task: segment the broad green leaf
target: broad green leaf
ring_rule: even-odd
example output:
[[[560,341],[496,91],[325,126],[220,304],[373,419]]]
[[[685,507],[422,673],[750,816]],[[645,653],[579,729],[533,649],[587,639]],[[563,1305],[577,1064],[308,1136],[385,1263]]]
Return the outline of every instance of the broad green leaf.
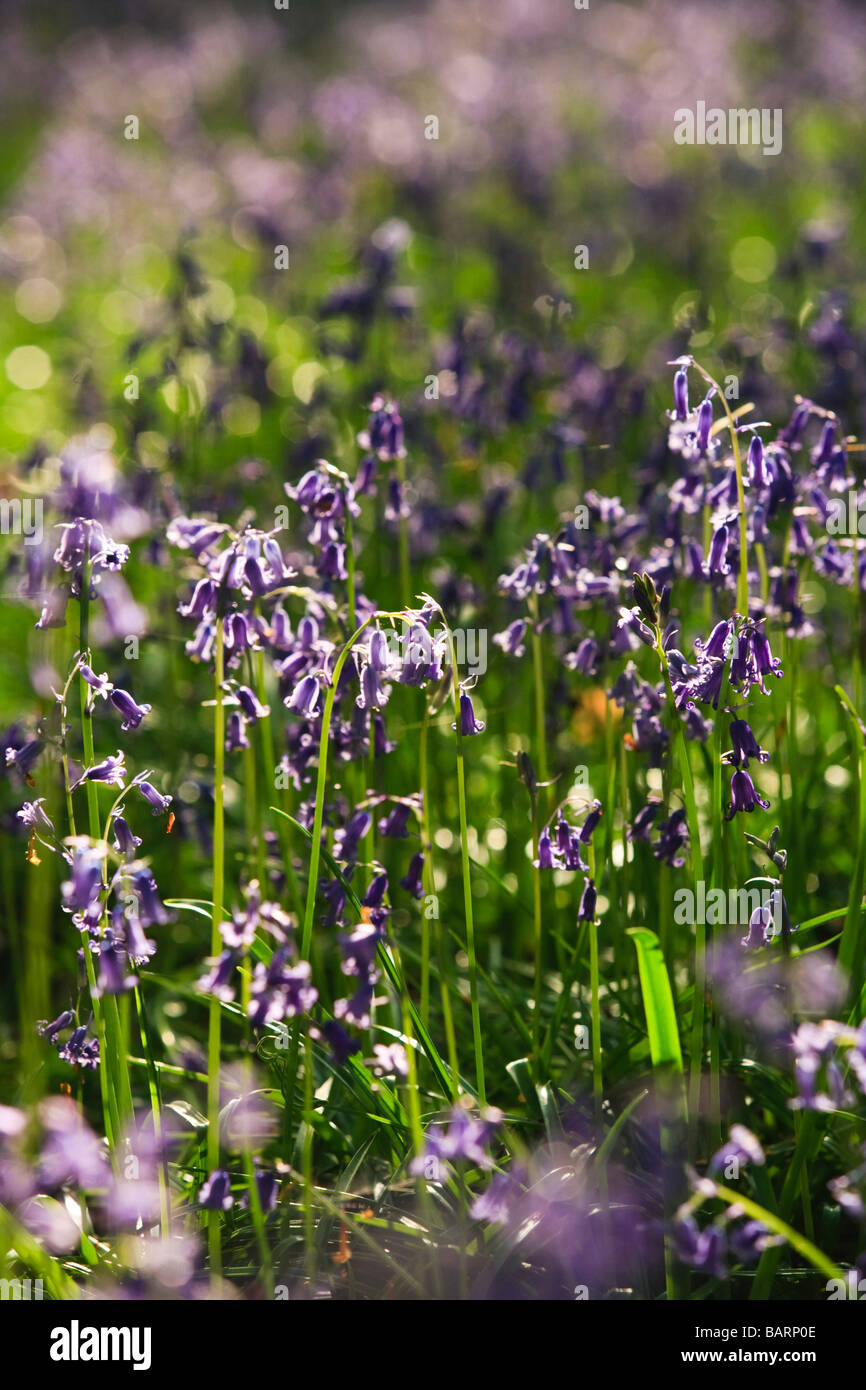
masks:
[[[630,928],[628,933],[634,941],[637,953],[640,983],[646,1017],[652,1063],[655,1068],[669,1067],[678,1073],[683,1071],[682,1055],[672,994],[663,954],[656,934],[646,928]]]

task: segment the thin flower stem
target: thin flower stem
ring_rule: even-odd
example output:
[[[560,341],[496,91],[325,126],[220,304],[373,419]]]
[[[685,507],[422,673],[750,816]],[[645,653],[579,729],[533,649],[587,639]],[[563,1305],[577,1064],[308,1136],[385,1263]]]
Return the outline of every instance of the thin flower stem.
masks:
[[[244,1147],[244,1164],[248,1187],[250,1208],[260,1258],[260,1274],[267,1298],[272,1301],[274,1295],[274,1285],[272,1264],[265,1226],[265,1220],[260,1198],[251,1148],[247,1143]]]
[[[157,1153],[160,1212],[160,1231],[163,1239],[169,1239],[171,1224],[170,1191],[166,1159],[163,1150],[163,1132],[158,1074],[153,1057],[143,1000],[140,989],[137,985],[134,992],[142,1049],[145,1057],[154,1132],[154,1142]]]
[[[308,1033],[305,1038],[304,1071],[304,1115],[305,1125],[302,1162],[303,1168],[304,1210],[304,1240],[307,1278],[311,1281],[315,1278],[316,1255],[315,1246],[314,1187],[313,1149],[315,1133],[313,1124],[314,1110],[313,1058],[312,1041]]]
[[[786,1220],[739,1193],[720,1184],[714,1184],[716,1194],[730,1206],[735,1206],[753,1219],[757,1220],[783,1239],[816,1269],[829,1279],[844,1280],[844,1272],[808,1239],[788,1225]],[[769,1249],[765,1254],[771,1254]]]
[[[594,918],[589,924],[590,956],[591,1021],[593,1069],[593,1092],[595,1116],[597,1122],[601,1122],[601,1116],[603,1097],[603,1083],[599,992],[598,921]]]
[[[543,988],[543,935],[541,885],[541,868],[536,866],[533,875],[534,982],[532,1037],[533,1061],[536,1079],[540,1083],[542,1079],[540,1068],[542,1060],[540,1049],[541,1019],[541,1000]],[[540,837],[537,795],[536,791],[531,791],[531,802],[533,859],[537,865],[539,858],[539,841]]]
[[[429,739],[430,708],[425,699],[425,712],[422,724],[419,753],[420,786],[422,801],[421,823],[424,859],[422,874],[422,881],[425,891],[425,905],[422,920],[421,1002],[420,1016],[424,1026],[428,1028],[430,954],[430,933],[427,903],[436,900],[435,876],[430,816]],[[451,1004],[450,982],[452,973],[448,952],[447,938],[437,915],[437,949],[443,1019],[452,1085],[452,1097],[457,1099],[459,1069],[457,1044]]]
[[[224,638],[223,617],[218,615],[216,622],[215,646],[214,791],[213,854],[213,899],[211,941],[211,956],[218,957],[222,947],[220,928],[223,918],[224,866],[224,789],[225,719],[223,697]],[[220,1149],[219,1121],[220,1097],[221,1005],[218,998],[212,994],[209,1001],[208,1036],[208,1106],[207,1159],[208,1170],[212,1172],[219,1167]],[[222,1271],[220,1214],[211,1210],[208,1214],[208,1240],[212,1278],[218,1278]]]
[[[379,614],[374,612],[357,628],[340,652],[331,675],[324,706],[320,734],[314,817],[310,847],[306,902],[299,955],[299,960],[306,961],[310,958],[322,839],[327,778],[330,730],[334,704],[342,670],[354,644],[368,626]],[[288,1083],[287,1132],[291,1133],[295,1106],[294,1099],[300,1056],[300,1018],[294,1018],[288,1060]]]
[[[690,1136],[692,1144],[696,1142],[699,1113],[703,1054],[706,977],[706,927],[701,921],[695,924],[695,979],[691,1037],[689,1091],[689,1114]],[[661,630],[656,628],[656,649],[659,657],[672,719],[672,727],[683,784],[683,792],[689,829],[694,879],[696,883],[704,878],[699,821],[695,797],[694,782],[681,720],[676,710],[667,655],[663,646]]]
[[[100,1002],[96,994],[96,978],[92,955],[85,942],[83,950],[96,1035],[99,1045],[100,1063],[98,1068],[105,1132],[111,1154],[115,1156],[116,1138],[119,1128],[114,1091],[109,1082],[106,1059],[107,1055],[105,1032]],[[61,700],[61,759],[69,832],[73,838],[77,833],[72,799],[65,731],[66,709],[66,690]]]
[[[408,518],[402,514],[402,501],[406,480],[405,458],[397,457],[396,466],[400,485],[401,505],[401,514],[399,518],[399,554],[401,603],[408,606],[411,597],[410,557],[408,526]]]
[[[429,705],[425,695],[424,712],[419,743],[419,774],[422,802],[421,820],[423,861],[422,878],[426,900],[435,892],[435,885],[431,886],[433,877],[431,860],[432,846],[429,831],[429,794],[428,761]],[[430,925],[426,908],[422,911],[421,932],[421,978],[419,1012],[426,1027],[429,1023],[430,953]]]
[[[88,938],[84,943],[85,962],[91,999],[100,1047],[101,1066],[107,1069],[106,1084],[114,1121],[114,1150],[119,1142],[121,1129],[132,1119],[133,1107],[129,1074],[116,1000],[111,994],[102,1000],[97,987],[94,963]],[[79,599],[79,653],[88,653],[90,587],[92,578],[92,566],[89,556],[85,554]],[[87,768],[95,764],[95,754],[91,713],[88,707],[88,686],[79,671],[79,690],[84,761]],[[90,839],[96,844],[100,839],[98,796],[96,784],[88,778],[86,788]]]
[[[337,659],[326,695],[320,736],[316,790],[316,796],[305,909],[300,955],[301,960],[308,960],[311,944],[320,858],[327,776],[330,729],[336,694],[343,668],[353,645],[377,615],[373,613],[357,628],[342,649]]]
[[[301,916],[301,902],[297,879],[291,857],[291,836],[288,819],[277,817],[277,830],[291,904],[297,915]],[[260,738],[264,783],[275,787],[276,769],[272,717],[270,713],[257,721]],[[256,694],[262,705],[268,706],[263,652],[260,648],[255,654]],[[287,788],[281,787],[279,792],[283,810],[287,810]]]
[[[453,635],[449,625],[448,632],[452,669],[452,687],[454,700],[459,821],[460,827],[461,855],[469,978],[476,1079],[479,1102],[483,1107],[486,1103],[486,1092],[479,996],[469,851],[467,809],[459,685]]]
[[[536,734],[539,780],[543,785],[549,781],[549,772],[546,739],[545,708],[543,665],[543,649],[541,635],[538,630],[539,610],[537,595],[533,594],[528,602],[531,618]],[[544,798],[542,798],[542,814],[544,809]]]
[[[810,1155],[817,1147],[821,1140],[818,1117],[815,1112],[807,1111],[802,1118],[792,1158],[788,1166],[778,1205],[778,1220],[785,1222],[792,1211],[801,1180],[801,1175]],[[750,1293],[750,1301],[763,1301],[770,1297],[773,1280],[782,1254],[778,1247],[770,1247],[763,1252],[757,1268]]]
[[[718,384],[700,364],[695,361],[694,366],[706,382],[716,390],[724,411],[730,435],[735,466],[737,490],[739,522],[739,566],[737,590],[737,609],[743,617],[748,616],[748,564],[747,531],[742,460],[739,445],[736,422],[727,402],[727,398]]]
[[[589,925],[590,959],[591,1020],[594,1110],[596,1123],[601,1125],[603,1100],[603,1067],[601,1037],[600,1006],[600,981],[598,935],[598,917],[594,913]],[[592,844],[588,850],[590,878],[595,878],[595,857]]]

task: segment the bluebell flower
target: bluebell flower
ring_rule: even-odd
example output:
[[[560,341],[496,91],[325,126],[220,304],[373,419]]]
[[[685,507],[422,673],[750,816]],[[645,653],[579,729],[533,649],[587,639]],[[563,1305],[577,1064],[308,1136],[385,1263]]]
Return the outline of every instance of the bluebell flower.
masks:
[[[725,820],[731,820],[737,812],[751,813],[758,806],[765,810],[769,808],[769,801],[762,799],[756,789],[748,772],[744,770],[738,769],[732,774],[731,791],[731,799],[725,815]]]
[[[301,961],[290,967],[288,947],[281,947],[274,954],[269,965],[259,962],[255,966],[252,982],[248,1016],[253,1027],[260,1027],[308,1012],[318,1000],[318,992],[311,983],[312,970],[308,961]]]
[[[682,867],[686,861],[684,852],[689,840],[686,812],[683,807],[672,813],[659,827],[658,837],[652,848],[655,857],[675,868]]]
[[[769,761],[769,753],[759,746],[747,721],[740,719],[733,719],[730,726],[730,735],[733,746],[732,750],[723,755],[722,761],[738,767],[748,768],[748,759],[752,758],[762,763]]]
[[[95,1069],[99,1064],[100,1057],[98,1040],[87,1038],[87,1025],[83,1025],[76,1028],[70,1037],[59,1049],[59,1058],[74,1066],[86,1069]]]
[[[516,1201],[524,1190],[525,1176],[520,1169],[521,1177],[516,1176],[510,1172],[500,1172],[494,1173],[486,1190],[475,1198],[470,1209],[472,1219],[503,1226],[509,1221]]]
[[[235,951],[226,949],[219,956],[208,958],[207,963],[212,968],[196,982],[196,988],[199,992],[210,994],[225,1002],[233,1001],[235,997],[234,973],[240,957]]]
[[[343,1065],[349,1058],[360,1050],[361,1044],[355,1039],[336,1021],[330,1020],[322,1025],[321,1032],[330,1047],[334,1061],[337,1066]]]
[[[552,839],[549,826],[545,826],[540,832],[538,842],[538,858],[532,862],[536,868],[547,870],[556,867],[553,852]]]
[[[768,693],[763,682],[763,677],[770,675],[780,678],[784,675],[780,660],[773,656],[766,633],[761,625],[755,624],[751,630],[751,645],[759,683],[764,694]]]
[[[724,1279],[728,1275],[725,1260],[727,1242],[724,1230],[719,1226],[710,1223],[702,1232],[692,1216],[675,1220],[672,1231],[674,1246],[678,1257],[686,1265],[713,1278]]]
[[[476,719],[471,698],[467,693],[461,691],[459,698],[460,710],[460,733],[465,736],[474,735],[484,731],[485,727],[484,721]],[[451,727],[455,731],[457,727],[455,722]]]
[[[362,982],[351,999],[340,999],[335,1001],[334,1008],[335,1017],[359,1029],[364,1030],[370,1027],[370,1010],[373,998],[373,983]]]
[[[424,896],[423,877],[424,855],[420,850],[413,855],[406,876],[400,880],[400,884],[414,899],[420,899]]]
[[[166,813],[173,799],[170,795],[163,795],[156,790],[149,781],[135,779],[133,783],[137,788],[151,807],[154,817]]]
[[[224,1170],[213,1170],[199,1191],[198,1198],[199,1203],[204,1209],[217,1212],[230,1210],[234,1203],[234,1199],[230,1192],[231,1182],[229,1173]]]
[[[235,692],[244,716],[250,723],[254,723],[270,714],[269,706],[263,704],[249,687],[240,684]]]
[[[705,453],[708,447],[713,420],[713,414],[712,397],[715,393],[712,388],[699,407],[697,427],[696,444],[701,454]]]
[[[577,918],[578,922],[592,922],[595,917],[597,898],[597,888],[591,877],[586,877]]]
[[[134,860],[136,856],[136,851],[142,842],[140,837],[135,836],[120,810],[115,810],[113,814],[114,841],[115,849],[128,861]]]
[[[5,750],[5,762],[7,767],[14,767],[29,785],[33,785],[31,774],[33,769],[45,746],[44,741],[38,738],[26,741],[20,747],[7,746]]]
[[[24,825],[36,830],[43,830],[54,836],[56,835],[55,827],[44,809],[45,798],[39,798],[32,802],[25,802],[16,813],[16,818],[20,819]]]
[[[45,1037],[50,1044],[55,1045],[58,1034],[63,1031],[74,1023],[75,1016],[73,1010],[64,1010],[53,1022],[41,1021],[37,1023],[36,1030],[39,1035]]]
[[[727,562],[727,552],[729,536],[728,525],[722,524],[713,534],[706,571],[708,577],[716,575],[724,576],[730,573],[730,567]]]
[[[751,914],[749,919],[747,936],[741,939],[741,944],[748,949],[757,949],[767,944],[772,930],[772,910],[769,906],[759,905]]]
[[[627,832],[627,838],[631,841],[642,840],[649,841],[652,826],[661,808],[661,802],[650,800],[639,810]]]
[[[763,442],[756,433],[750,441],[747,459],[748,475],[750,484],[757,489],[762,489],[770,484],[770,478],[765,466]]]
[[[104,1146],[86,1123],[72,1100],[55,1095],[43,1102],[41,1113],[45,1134],[38,1170],[38,1180],[41,1187],[50,1189],[69,1184],[88,1190],[103,1188],[109,1173]],[[96,1064],[88,1060],[77,1064],[89,1066]],[[86,1033],[85,1028],[76,1031]]]
[[[246,732],[246,721],[240,711],[234,710],[229,713],[226,727],[225,748],[227,752],[233,752],[251,747]]]
[[[378,822],[378,829],[380,834],[386,837],[403,839],[408,837],[408,822],[414,808],[409,803],[396,803],[387,816],[381,818]]]
[[[641,620],[638,608],[631,609],[621,608],[619,620],[616,626],[618,630],[627,630],[637,637],[644,645],[654,648],[656,643],[655,633]]]
[[[602,804],[597,798],[591,805],[588,811],[581,828],[579,837],[582,843],[589,844],[594,831],[603,816]]]
[[[728,1139],[723,1145],[711,1158],[708,1165],[708,1174],[712,1175],[723,1172],[726,1166],[733,1160],[738,1164],[750,1163],[761,1167],[765,1162],[764,1152],[756,1136],[742,1124],[734,1124],[730,1127]]]
[[[389,1044],[375,1044],[373,1048],[374,1057],[371,1061],[371,1068],[375,1076],[408,1078],[409,1068],[408,1056],[405,1048],[399,1041]]]
[[[107,677],[107,672],[100,675],[94,673],[90,666],[82,662],[79,667],[80,674],[87,684],[94,692],[95,697],[106,699],[114,688]]]
[[[104,855],[100,849],[93,848],[87,843],[81,843],[74,847],[70,878],[60,886],[65,911],[75,914],[74,919],[77,924],[82,914],[93,915],[92,911],[104,887]],[[96,912],[94,924],[98,921],[102,911],[100,907]]]
[[[597,663],[600,649],[597,641],[590,636],[581,641],[575,651],[567,653],[564,658],[564,663],[566,667],[587,676],[593,674]]]
[[[356,809],[344,827],[337,829],[334,833],[334,856],[343,861],[351,861],[357,859],[361,842],[372,827],[372,816],[370,812],[364,809]]]
[[[732,623],[727,619],[717,623],[714,627],[707,642],[703,643],[699,638],[695,640],[695,649],[703,659],[720,659],[727,655],[726,649],[731,635]]]
[[[122,731],[128,731],[138,728],[144,718],[151,710],[152,706],[148,704],[138,705],[129,693],[116,687],[110,693],[110,701],[121,714],[123,718]]]
[[[266,1214],[276,1208],[279,1192],[279,1182],[275,1173],[268,1171],[262,1171],[256,1168],[254,1175],[259,1202],[262,1212]],[[250,1198],[248,1193],[242,1198],[241,1207],[249,1207]]]
[[[312,719],[317,711],[320,693],[320,687],[318,677],[309,674],[301,679],[291,694],[284,702],[290,711],[300,714],[307,719]]]
[[[420,620],[412,623],[407,634],[402,639],[404,650],[398,679],[401,684],[418,687],[428,681],[438,681],[442,679],[441,652],[441,643],[434,643],[424,623]]]
[[[215,614],[217,606],[218,591],[212,580],[206,577],[197,581],[192,594],[188,602],[179,606],[177,611],[181,616],[194,618],[198,621],[207,615],[211,616]]]
[[[84,771],[81,776],[72,786],[69,790],[74,790],[86,781],[105,783],[123,788],[127,772],[124,753],[119,749],[116,755],[108,757]]]
[[[145,928],[155,925],[165,925],[171,920],[170,916],[160,898],[153,874],[148,865],[140,863],[124,866],[122,872],[129,882],[138,899],[139,918]]]
[[[118,942],[112,929],[107,927],[99,943],[98,964],[97,997],[103,994],[116,995],[133,988],[138,982],[137,977],[126,974],[125,968],[126,952],[122,943]]]
[[[772,1235],[760,1221],[753,1219],[735,1225],[730,1229],[728,1238],[731,1255],[739,1262],[745,1264],[754,1263],[769,1246],[779,1243],[779,1238]]]
[[[386,872],[380,871],[374,874],[367,889],[364,894],[362,904],[367,907],[380,908],[388,888],[388,876]]]
[[[475,1117],[459,1102],[452,1109],[447,1126],[435,1124],[426,1132],[424,1150],[411,1162],[409,1171],[414,1175],[426,1177],[432,1181],[443,1181],[451,1163],[466,1162],[477,1168],[488,1169],[493,1166],[489,1154],[489,1147],[504,1118],[501,1111],[490,1106]]]
[[[370,416],[366,430],[357,434],[357,440],[362,448],[370,450],[375,456],[384,461],[392,461],[405,457],[406,452],[405,447],[403,422],[396,402],[379,393],[373,399],[369,406]]]
[[[688,385],[688,378],[686,368],[681,366],[675,374],[673,388],[675,418],[680,421],[686,420],[689,414]]]
[[[524,640],[527,624],[524,619],[516,619],[503,631],[494,635],[492,640],[507,655],[519,658],[523,656],[525,652]]]

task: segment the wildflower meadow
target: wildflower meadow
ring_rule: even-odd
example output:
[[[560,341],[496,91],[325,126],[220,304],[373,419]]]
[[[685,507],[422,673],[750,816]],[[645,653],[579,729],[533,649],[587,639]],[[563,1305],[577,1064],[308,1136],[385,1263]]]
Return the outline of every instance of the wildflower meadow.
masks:
[[[51,1362],[107,1358],[90,1323],[109,1301],[114,1322],[148,1323],[137,1303],[616,1302],[621,1336],[633,1305],[689,1304],[688,1325],[724,1316],[770,1350],[773,1318],[809,1328],[820,1304],[866,1299],[866,585],[865,10],[852,2],[425,0],[423,4],[46,5],[5,6],[0,249],[0,1303],[74,1304],[55,1320]]]

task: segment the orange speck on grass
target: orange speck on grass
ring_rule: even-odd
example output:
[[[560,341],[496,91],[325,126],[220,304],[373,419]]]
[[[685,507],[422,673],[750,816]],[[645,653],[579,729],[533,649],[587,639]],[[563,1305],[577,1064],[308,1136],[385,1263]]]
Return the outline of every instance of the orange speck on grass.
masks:
[[[351,1258],[351,1251],[349,1245],[348,1230],[345,1224],[341,1220],[340,1227],[339,1242],[337,1251],[332,1257],[332,1262],[338,1265],[345,1265]]]
[[[594,687],[582,693],[577,702],[572,719],[572,732],[576,741],[581,744],[589,743],[604,737],[608,717],[615,730],[622,721],[622,710],[612,701],[608,700],[603,689],[599,687]]]

